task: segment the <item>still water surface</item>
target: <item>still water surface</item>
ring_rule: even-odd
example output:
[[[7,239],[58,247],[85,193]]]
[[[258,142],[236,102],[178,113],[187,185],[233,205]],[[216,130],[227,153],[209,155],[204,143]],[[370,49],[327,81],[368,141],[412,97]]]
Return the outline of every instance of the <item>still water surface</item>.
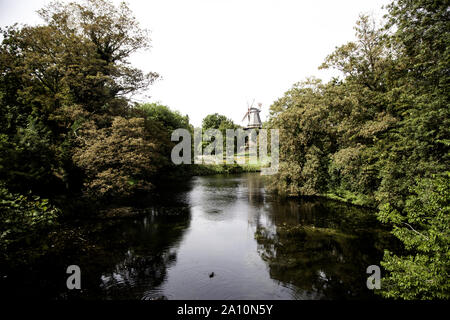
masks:
[[[10,274],[3,282],[9,295],[59,299],[81,298],[86,299],[338,299],[373,299],[377,297],[366,286],[366,267],[373,264],[379,265],[384,249],[390,245],[390,238],[370,211],[323,199],[307,200],[283,200],[265,191],[264,178],[258,174],[198,177],[171,187],[162,192],[147,214],[136,218],[115,220],[93,221],[77,226],[80,240],[72,243],[70,248],[58,251],[39,260],[26,275]],[[82,272],[82,291],[68,291],[65,286],[65,268],[73,263],[79,265]]]

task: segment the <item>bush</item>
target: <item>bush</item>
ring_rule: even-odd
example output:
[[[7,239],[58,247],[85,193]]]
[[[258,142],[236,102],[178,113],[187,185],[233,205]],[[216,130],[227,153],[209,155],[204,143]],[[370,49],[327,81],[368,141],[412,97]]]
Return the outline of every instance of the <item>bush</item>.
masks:
[[[59,209],[49,203],[49,199],[43,199],[38,196],[16,194],[12,193],[2,184],[0,184],[0,246],[2,254],[6,254],[6,250],[14,243],[29,238],[48,227],[56,223],[56,220],[60,213]]]
[[[104,128],[99,128],[93,123],[86,125],[79,135],[79,147],[75,151],[73,158],[74,162],[86,172],[88,178],[85,184],[85,192],[89,197],[98,198],[125,197],[131,195],[138,190],[150,190],[153,186],[151,178],[165,163],[164,156],[157,151],[161,149],[156,135],[151,134],[145,130],[145,120],[141,118],[126,119],[121,117],[114,117],[112,126]]]

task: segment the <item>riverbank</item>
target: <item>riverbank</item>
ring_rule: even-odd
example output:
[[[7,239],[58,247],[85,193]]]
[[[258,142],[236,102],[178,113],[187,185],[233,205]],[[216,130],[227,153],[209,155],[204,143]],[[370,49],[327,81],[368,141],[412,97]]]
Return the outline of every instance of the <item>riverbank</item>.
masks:
[[[320,194],[320,198],[321,197],[346,203],[361,207],[375,209],[377,208],[377,203],[375,199],[365,195],[353,193],[348,191],[337,193],[339,192],[331,192]]]
[[[220,174],[237,174],[242,173],[261,172],[261,164],[242,164],[244,165],[236,164],[231,165],[223,164],[219,165],[213,164],[193,164],[191,170],[192,176],[202,176]]]

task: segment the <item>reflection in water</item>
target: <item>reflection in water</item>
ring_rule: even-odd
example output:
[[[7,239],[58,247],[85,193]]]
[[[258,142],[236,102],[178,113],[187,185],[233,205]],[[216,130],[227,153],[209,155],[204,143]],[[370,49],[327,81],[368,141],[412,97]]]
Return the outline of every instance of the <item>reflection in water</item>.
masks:
[[[101,295],[111,299],[123,298],[124,299],[150,299],[159,298],[163,296],[157,289],[166,278],[166,269],[176,261],[176,250],[184,231],[188,227],[189,219],[189,213],[180,207],[180,212],[174,216],[158,216],[147,217],[137,223],[135,222],[125,230],[122,231],[122,235],[126,237],[124,243],[126,243],[126,250],[121,256],[123,257],[107,272],[102,272],[100,277],[101,281],[99,289]],[[146,294],[150,288],[151,290],[150,294]]]
[[[79,226],[79,236],[86,240],[66,244],[63,249],[51,251],[43,258],[33,264],[32,272],[23,277],[23,272],[9,272],[8,277],[0,281],[3,295],[40,297],[62,299],[74,298],[95,299],[216,299],[360,299],[374,298],[373,293],[366,288],[366,266],[379,263],[384,249],[390,245],[386,232],[380,228],[372,213],[362,209],[322,199],[304,201],[280,199],[266,192],[263,178],[257,173],[243,175],[199,177],[194,178],[184,186],[171,187],[161,193],[152,207],[145,209],[151,213],[140,218],[92,222]],[[71,264],[79,264],[82,271],[82,292],[68,291],[65,287],[65,268]],[[213,271],[215,277],[208,277]]]

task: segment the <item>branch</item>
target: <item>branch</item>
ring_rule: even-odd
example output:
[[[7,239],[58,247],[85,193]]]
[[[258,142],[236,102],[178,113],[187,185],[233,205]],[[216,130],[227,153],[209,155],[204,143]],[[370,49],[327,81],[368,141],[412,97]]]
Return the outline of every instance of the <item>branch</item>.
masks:
[[[406,225],[414,232],[423,237],[427,240],[429,240],[429,238],[423,234],[417,231],[409,224],[405,222],[400,222]]]

